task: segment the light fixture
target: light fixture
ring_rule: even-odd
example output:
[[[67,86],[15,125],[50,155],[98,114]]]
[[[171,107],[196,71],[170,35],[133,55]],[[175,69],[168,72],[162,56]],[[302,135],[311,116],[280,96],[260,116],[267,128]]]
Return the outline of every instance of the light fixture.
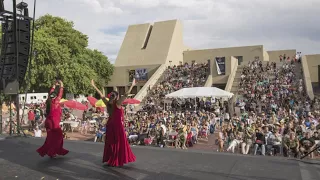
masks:
[[[24,12],[24,16],[25,16],[29,17],[28,6],[28,4],[24,2],[19,2],[21,3],[17,4],[17,6],[16,6],[18,10],[23,11]]]

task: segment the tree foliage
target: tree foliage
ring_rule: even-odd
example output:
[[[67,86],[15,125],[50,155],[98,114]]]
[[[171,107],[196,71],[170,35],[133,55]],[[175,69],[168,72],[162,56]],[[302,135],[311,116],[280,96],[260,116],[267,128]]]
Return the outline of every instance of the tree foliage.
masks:
[[[61,77],[64,82],[66,91],[70,93],[79,94],[88,94],[94,92],[90,84],[90,80],[93,79],[101,86],[105,85],[109,81],[113,71],[113,66],[109,61],[107,57],[97,50],[92,50],[88,48],[88,37],[74,28],[73,22],[68,21],[59,17],[55,17],[50,15],[45,15],[36,20],[35,23],[34,48],[37,53],[36,57],[32,59],[31,64],[30,84],[29,85],[31,91],[40,92],[47,91],[53,81],[57,76]]]

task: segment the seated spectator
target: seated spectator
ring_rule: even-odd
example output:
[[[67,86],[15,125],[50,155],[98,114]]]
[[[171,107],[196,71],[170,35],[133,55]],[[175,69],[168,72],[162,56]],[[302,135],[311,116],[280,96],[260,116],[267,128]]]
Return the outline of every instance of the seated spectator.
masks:
[[[306,132],[305,137],[300,140],[300,150],[301,154],[304,154],[309,152],[309,151],[314,149],[316,145],[315,142],[315,140],[311,137],[311,133],[310,132]],[[313,153],[309,154],[311,155],[311,158],[313,158]]]
[[[253,129],[249,127],[246,127],[243,134],[243,141],[241,145],[241,150],[242,154],[248,154],[251,146],[254,143],[252,142],[253,136],[253,131],[252,131]]]
[[[144,139],[147,138],[148,138],[149,132],[149,128],[148,128],[146,123],[144,122],[142,122],[138,138],[138,144],[139,144],[143,145],[144,143]]]
[[[162,123],[158,123],[156,126],[155,131],[156,129],[156,137],[155,135],[156,140],[156,144],[161,147],[164,147],[165,146],[164,139],[165,133],[164,129],[162,125]]]
[[[261,127],[259,127],[259,128],[255,130],[255,135],[254,140],[255,138],[254,149],[254,155],[256,155],[259,147],[260,149],[261,147],[261,153],[264,157],[265,155],[265,143],[266,145],[265,139],[265,135],[262,131]]]
[[[299,153],[299,142],[297,138],[296,137],[294,132],[291,132],[289,136],[289,138],[286,138],[283,145],[283,152],[285,157],[288,157],[290,150],[293,154],[294,152],[294,157],[298,157]]]
[[[218,146],[218,151],[221,152],[225,151],[224,150],[224,146],[226,139],[227,135],[226,128],[224,125],[222,128],[221,126],[221,129],[218,135],[218,139],[217,140],[219,141],[217,141],[219,148]]]
[[[192,143],[195,144],[197,143],[198,139],[198,133],[199,129],[198,131],[198,126],[195,121],[192,121],[191,123],[190,130],[192,134]]]
[[[42,137],[42,132],[40,128],[39,130],[39,126],[36,126],[36,129],[34,131],[34,137]]]
[[[204,120],[201,127],[201,138],[203,138],[208,139],[208,134],[209,128],[206,122]]]
[[[96,135],[94,141],[94,142],[98,142],[96,141],[99,140],[103,142],[104,141],[103,136],[105,135],[106,131],[106,127],[101,125],[100,126],[97,132],[96,131]]]
[[[269,135],[267,141],[268,151],[272,154],[270,155],[276,155],[281,152],[282,141],[282,137],[278,130],[276,129],[272,132],[273,133]],[[274,149],[274,151],[269,151],[270,150],[271,150]]]
[[[128,132],[128,137],[129,143],[133,143],[137,141],[138,140],[139,132],[138,134],[139,130],[139,126],[134,126],[136,125],[132,124],[131,125]]]
[[[319,141],[320,139],[319,132],[317,131],[315,131],[312,137],[315,141]]]
[[[89,119],[88,119],[84,121],[83,120],[80,128],[79,127],[80,134],[87,134],[88,130],[90,127]]]
[[[227,149],[227,151],[230,151],[230,149],[233,154],[235,152],[235,148],[239,146],[243,140],[241,132],[240,134],[237,134],[235,139],[233,140],[232,141]]]
[[[175,145],[176,143],[176,148],[187,149],[186,147],[187,133],[187,126],[181,122],[179,122],[177,127],[178,133],[177,137],[176,138]]]

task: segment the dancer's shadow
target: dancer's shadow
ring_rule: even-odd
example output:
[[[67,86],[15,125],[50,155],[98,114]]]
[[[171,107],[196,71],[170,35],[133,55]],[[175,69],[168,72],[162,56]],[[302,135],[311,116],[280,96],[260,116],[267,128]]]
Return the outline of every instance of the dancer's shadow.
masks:
[[[81,153],[71,152],[65,156],[52,159],[48,157],[41,158],[35,151],[39,146],[28,143],[11,143],[10,141],[6,141],[2,143],[0,148],[1,152],[1,158],[13,163],[41,173],[45,178],[46,180],[51,179],[71,180],[84,179],[106,179],[115,180],[119,179],[132,180],[132,178],[118,172],[110,170],[109,171],[103,168],[100,162],[100,166],[96,166],[93,162],[98,163],[98,158],[89,154],[85,153]],[[27,152],[33,149],[33,152]],[[23,179],[25,180],[29,179],[24,177]],[[28,150],[27,151],[23,153],[24,150]],[[16,176],[12,174],[12,177]]]
[[[88,153],[71,152],[65,156],[52,159],[48,157],[41,158],[36,152],[35,150],[39,147],[38,144],[26,143],[22,141],[18,143],[10,141],[5,141],[0,145],[1,154],[1,158],[18,165],[22,166],[40,173],[45,177],[45,180],[55,179],[66,180],[89,179],[106,179],[115,180],[119,179],[123,180],[144,179],[150,179],[154,180],[161,179],[194,180],[187,177],[165,172],[160,172],[164,170],[159,168],[159,172],[154,172],[144,169],[145,165],[144,163],[148,163],[149,157],[141,157],[140,161],[121,168],[105,166],[101,163],[102,156]],[[23,180],[28,180],[25,176]],[[28,178],[32,180],[35,178]]]

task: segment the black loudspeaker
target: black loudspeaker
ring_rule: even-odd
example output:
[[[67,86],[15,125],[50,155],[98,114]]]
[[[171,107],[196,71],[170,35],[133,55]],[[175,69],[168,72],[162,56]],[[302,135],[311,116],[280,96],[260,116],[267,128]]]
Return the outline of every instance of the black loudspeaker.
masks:
[[[5,11],[4,6],[4,2],[3,1],[5,0],[0,0],[0,12],[1,12]]]
[[[7,21],[2,24],[2,45],[0,61],[0,89],[4,91],[5,94],[17,94],[19,91],[19,87],[23,84],[27,69],[29,57],[30,45],[30,20],[23,20],[17,19],[17,32],[18,40],[19,41],[15,41],[13,25],[13,21]],[[18,67],[17,65],[16,58],[15,43],[18,42]]]

